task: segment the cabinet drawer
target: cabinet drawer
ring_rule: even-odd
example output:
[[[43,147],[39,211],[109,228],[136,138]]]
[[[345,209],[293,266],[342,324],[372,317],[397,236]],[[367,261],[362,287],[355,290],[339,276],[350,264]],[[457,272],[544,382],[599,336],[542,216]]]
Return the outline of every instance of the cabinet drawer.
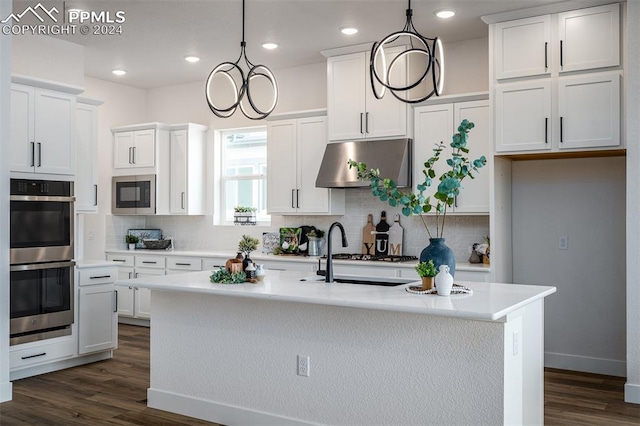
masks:
[[[166,260],[164,256],[135,256],[135,265],[136,267],[165,269]]]
[[[203,258],[202,261],[202,270],[216,270],[220,268],[221,267],[225,267],[226,261],[227,260],[229,260],[225,258]]]
[[[73,339],[66,339],[63,341],[42,345],[24,349],[11,350],[10,355],[10,369],[15,370],[30,366],[68,357],[75,355],[75,347]]]
[[[167,269],[179,270],[200,271],[202,268],[202,262],[200,258],[184,257],[167,257]]]
[[[133,255],[111,254],[107,254],[107,260],[109,261],[118,262],[116,263],[120,266],[134,267],[134,257]]]
[[[78,271],[78,285],[81,286],[103,284],[114,283],[117,277],[118,271],[116,266],[112,267],[102,267],[94,268],[82,269]]]

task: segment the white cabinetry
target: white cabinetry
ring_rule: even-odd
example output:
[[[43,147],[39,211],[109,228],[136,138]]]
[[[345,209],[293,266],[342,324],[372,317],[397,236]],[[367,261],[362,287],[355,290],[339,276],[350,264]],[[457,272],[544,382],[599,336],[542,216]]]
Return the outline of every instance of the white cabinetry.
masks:
[[[387,92],[383,99],[376,99],[372,92],[369,72],[370,52],[360,52],[351,54],[329,57],[327,62],[328,84],[328,92],[327,96],[329,127],[329,140],[353,140],[365,138],[394,137],[407,137],[407,124],[408,108],[407,104],[399,101]],[[406,62],[403,57],[395,64],[391,83],[396,86],[405,85],[407,80],[407,69]],[[385,49],[386,56],[389,61],[403,50],[403,47]]]
[[[167,274],[176,274],[188,272],[199,271],[203,270],[202,265],[202,259],[193,257],[188,257],[168,256],[166,259]]]
[[[205,151],[205,142],[207,127],[195,124],[171,126],[170,137],[170,215],[204,215],[204,191],[205,175],[204,171]]]
[[[494,86],[495,146],[496,153],[538,153],[564,151],[575,152],[621,148],[620,127],[620,71],[593,72],[600,68],[620,66],[620,6],[614,4],[543,16],[493,24],[491,34],[494,51]]]
[[[98,139],[97,134],[98,106],[102,104],[102,101],[79,97],[77,100],[76,117],[76,170],[74,187],[74,191],[76,198],[76,211],[83,213],[93,213],[97,212],[98,206],[98,188],[97,184],[98,172]]]
[[[155,129],[145,129],[141,130],[119,132],[114,134],[114,168],[119,169],[126,168],[126,169],[150,167],[155,167]]]
[[[267,207],[269,214],[326,214],[339,215],[344,214],[344,190],[336,189],[316,188],[315,182],[327,142],[326,135],[326,116],[272,121],[268,123],[268,135],[267,156],[268,166],[267,189],[268,198]]]
[[[433,154],[434,145],[442,141],[448,146],[444,153],[451,153],[449,145],[453,134],[457,132],[457,127],[463,119],[473,122],[475,126],[469,134],[468,147],[470,151],[469,156],[472,161],[484,155],[490,162],[491,152],[489,135],[490,131],[489,101],[485,100],[474,101],[417,107],[415,111],[414,172],[413,180],[415,185],[424,180],[422,172],[424,162],[428,160]],[[454,205],[450,211],[454,213],[474,213],[489,214],[489,182],[490,178],[489,167],[485,166],[474,177],[465,179],[462,184],[464,189],[456,199]],[[445,155],[436,165],[436,176],[439,177],[448,167],[444,161],[449,155]]]
[[[75,168],[75,123],[76,103],[75,96],[64,93],[13,83],[11,93],[11,156],[10,171],[15,172],[37,173],[74,176]]]
[[[117,294],[114,284],[117,274],[117,266],[108,267],[86,268],[78,271],[78,281],[79,285],[78,294],[78,310],[79,354],[83,354],[112,349],[116,348],[118,332],[117,321]]]

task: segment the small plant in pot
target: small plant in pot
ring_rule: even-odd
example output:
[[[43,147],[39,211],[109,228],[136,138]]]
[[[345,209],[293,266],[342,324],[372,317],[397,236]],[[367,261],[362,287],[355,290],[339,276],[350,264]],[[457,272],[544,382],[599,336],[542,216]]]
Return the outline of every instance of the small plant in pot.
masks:
[[[134,235],[126,235],[125,238],[125,240],[128,245],[129,250],[134,250],[136,246],[136,245],[139,241],[139,240],[138,236]]]
[[[435,276],[437,275],[437,271],[434,263],[432,259],[427,262],[421,262],[416,265],[415,268],[416,271],[421,278],[422,282],[422,289],[425,290],[433,289],[434,285]]]
[[[451,208],[463,188],[461,182],[468,177],[472,179],[487,162],[484,155],[472,161],[469,157],[469,149],[467,145],[469,131],[474,128],[474,123],[464,119],[457,128],[458,133],[453,134],[450,149],[442,142],[436,144],[431,157],[425,162],[422,172],[424,179],[416,184],[416,192],[402,191],[392,179],[381,177],[379,169],[369,168],[368,164],[351,159],[347,162],[350,168],[356,168],[358,178],[362,180],[369,180],[372,194],[393,207],[400,207],[403,215],[408,216],[419,215],[428,234],[430,244],[420,253],[420,262],[432,259],[437,270],[442,265],[448,265],[451,275],[455,275],[455,256],[452,250],[444,244],[444,233],[447,210]],[[436,176],[436,165],[440,159],[444,158],[445,153],[451,156],[445,160],[448,167],[440,176]],[[435,233],[428,226],[425,213],[434,213],[435,223]]]
[[[259,240],[248,235],[243,235],[238,244],[238,251],[243,252],[244,254],[243,266],[243,270],[245,270],[249,264],[254,262],[250,258],[250,253],[258,248]]]

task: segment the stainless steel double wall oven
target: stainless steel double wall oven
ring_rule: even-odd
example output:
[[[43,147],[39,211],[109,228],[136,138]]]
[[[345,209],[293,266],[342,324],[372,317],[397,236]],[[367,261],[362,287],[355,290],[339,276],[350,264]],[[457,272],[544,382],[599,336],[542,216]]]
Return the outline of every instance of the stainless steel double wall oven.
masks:
[[[15,344],[71,334],[71,325],[74,321],[74,205],[73,182],[20,179],[11,179],[10,204],[10,324],[11,344]]]

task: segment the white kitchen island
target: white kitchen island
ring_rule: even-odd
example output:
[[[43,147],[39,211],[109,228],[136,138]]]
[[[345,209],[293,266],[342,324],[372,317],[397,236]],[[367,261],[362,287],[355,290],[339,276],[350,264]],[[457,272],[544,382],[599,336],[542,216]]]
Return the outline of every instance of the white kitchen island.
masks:
[[[231,285],[209,283],[210,271],[119,281],[124,285],[151,288],[151,368],[148,406],[228,425],[269,424],[358,424],[375,425],[452,424],[456,425],[543,424],[543,331],[544,297],[555,292],[555,287],[463,282],[474,294],[447,297],[409,294],[405,288],[299,281],[309,273],[269,271],[263,283]],[[298,375],[298,356],[309,357],[309,377]]]

